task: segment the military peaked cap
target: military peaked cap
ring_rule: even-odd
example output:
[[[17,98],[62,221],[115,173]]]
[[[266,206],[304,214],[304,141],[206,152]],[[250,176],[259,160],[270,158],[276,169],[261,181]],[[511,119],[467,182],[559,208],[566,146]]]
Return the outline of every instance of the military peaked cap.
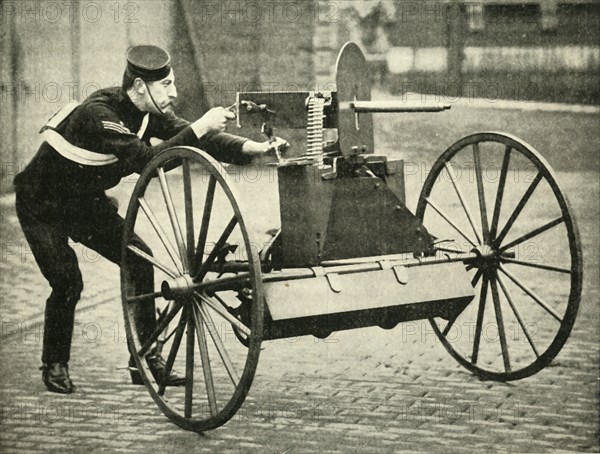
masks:
[[[159,80],[167,77],[171,70],[170,63],[170,56],[168,52],[154,45],[137,45],[129,48],[127,52],[127,67],[134,76],[142,78],[143,80],[152,81]]]

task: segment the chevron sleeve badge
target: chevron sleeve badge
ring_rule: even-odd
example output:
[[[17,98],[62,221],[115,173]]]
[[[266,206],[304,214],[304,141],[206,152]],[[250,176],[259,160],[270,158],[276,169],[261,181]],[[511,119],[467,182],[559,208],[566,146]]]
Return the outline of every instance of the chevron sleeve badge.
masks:
[[[133,134],[129,129],[122,124],[110,121],[104,121],[103,119],[102,124],[104,129],[124,134]]]

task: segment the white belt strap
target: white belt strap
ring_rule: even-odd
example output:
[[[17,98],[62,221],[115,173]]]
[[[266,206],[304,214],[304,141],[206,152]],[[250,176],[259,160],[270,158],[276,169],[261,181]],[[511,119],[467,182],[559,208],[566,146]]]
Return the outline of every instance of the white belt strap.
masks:
[[[40,131],[43,139],[65,158],[80,164],[91,166],[103,166],[115,163],[119,160],[114,154],[105,154],[93,152],[76,146],[67,141],[64,137],[54,130],[56,128],[81,104],[76,101],[72,101],[66,105],[54,115]],[[137,135],[141,140],[146,130],[149,122],[149,112],[144,117]]]
[[[83,149],[72,144],[65,139],[58,133],[51,129],[46,129],[41,134],[44,140],[50,144],[59,154],[68,159],[77,163],[90,166],[102,166],[112,164],[118,161],[118,159],[115,155],[98,153]]]

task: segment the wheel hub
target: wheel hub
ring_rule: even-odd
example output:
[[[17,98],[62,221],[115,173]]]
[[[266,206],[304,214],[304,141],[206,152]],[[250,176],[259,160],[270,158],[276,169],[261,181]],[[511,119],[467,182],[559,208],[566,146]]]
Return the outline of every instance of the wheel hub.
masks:
[[[485,270],[492,270],[497,268],[501,260],[503,254],[496,248],[491,245],[487,244],[482,244],[472,250],[477,256],[474,265],[478,268]]]
[[[163,297],[167,300],[173,300],[182,297],[191,297],[195,290],[193,278],[188,274],[187,273],[169,280],[164,280],[161,285],[161,292]]]
[[[474,249],[474,252],[478,254],[482,259],[488,259],[496,257],[498,254],[498,250],[487,244],[484,244]]]

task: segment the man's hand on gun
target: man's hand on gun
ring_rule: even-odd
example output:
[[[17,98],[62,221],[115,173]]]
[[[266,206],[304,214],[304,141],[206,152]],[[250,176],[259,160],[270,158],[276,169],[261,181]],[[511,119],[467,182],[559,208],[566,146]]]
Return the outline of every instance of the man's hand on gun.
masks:
[[[194,122],[191,126],[198,138],[199,138],[210,132],[220,132],[225,131],[227,120],[235,119],[235,114],[232,112],[222,107],[215,107],[206,112],[202,117]]]
[[[206,112],[202,117],[194,122],[191,126],[198,138],[199,138],[210,132],[221,132],[225,130],[227,121],[236,118],[235,113],[228,109],[221,107],[215,107]],[[268,136],[268,140],[263,142],[259,142],[248,140],[243,144],[242,152],[253,155],[259,155],[272,154],[280,158],[281,154],[285,152],[290,146],[288,142],[281,138],[273,136]]]

